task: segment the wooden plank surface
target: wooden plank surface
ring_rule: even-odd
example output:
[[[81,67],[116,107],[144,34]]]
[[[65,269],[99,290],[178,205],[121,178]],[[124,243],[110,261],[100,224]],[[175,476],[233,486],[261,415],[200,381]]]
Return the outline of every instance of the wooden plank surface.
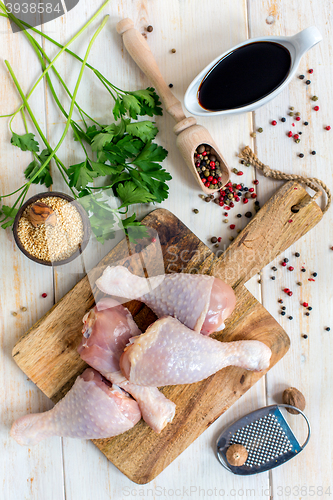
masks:
[[[265,306],[286,329],[292,340],[291,348],[284,360],[266,378],[261,380],[220,418],[154,481],[146,487],[137,488],[111,465],[90,442],[55,438],[28,451],[11,442],[8,433],[11,422],[25,411],[41,411],[50,405],[36,387],[26,379],[10,360],[10,350],[16,341],[50,306],[54,297],[57,302],[82,275],[82,268],[69,273],[59,268],[55,276],[54,291],[49,273],[18,255],[13,258],[14,245],[10,231],[1,234],[2,265],[0,378],[2,382],[1,406],[2,410],[1,443],[3,448],[0,484],[4,487],[4,500],[45,498],[44,491],[58,499],[63,488],[67,499],[91,500],[124,499],[141,493],[152,498],[168,498],[167,490],[180,490],[180,498],[185,498],[191,486],[193,498],[199,498],[199,489],[222,488],[227,496],[240,491],[244,498],[253,498],[252,488],[259,498],[284,498],[282,487],[307,486],[302,494],[293,489],[291,498],[312,498],[308,487],[332,486],[333,447],[329,416],[333,406],[330,396],[332,390],[331,337],[323,328],[333,324],[331,279],[333,232],[332,215],[330,211],[317,227],[284,254],[292,260],[294,251],[299,251],[307,268],[318,273],[319,278],[313,286],[296,287],[295,282],[304,276],[297,267],[297,274],[283,273],[276,260],[279,271],[274,282],[270,280],[272,273],[269,265],[262,274],[260,285],[256,277],[247,285],[256,296],[263,298]],[[251,1],[199,0],[141,1],[124,0],[110,3],[107,9],[111,23],[96,42],[98,50],[91,52],[92,62],[116,84],[125,88],[139,88],[149,84],[122,49],[113,27],[121,17],[131,16],[138,28],[151,24],[155,27],[148,39],[166,81],[173,82],[175,95],[181,100],[190,81],[211,60],[248,36],[261,36],[265,34],[290,34],[316,23],[325,39],[303,59],[300,69],[304,74],[311,65],[315,71],[306,94],[297,79],[276,99],[253,114],[198,120],[211,131],[231,167],[239,167],[235,156],[241,147],[252,142],[253,123],[264,128],[264,133],[256,137],[258,155],[263,161],[284,171],[310,173],[333,185],[330,134],[321,127],[331,123],[333,69],[332,64],[332,4],[327,0],[321,2],[288,0],[255,2]],[[267,474],[245,479],[226,473],[214,458],[212,447],[221,427],[250,411],[272,402],[281,401],[282,390],[291,384],[304,391],[314,434],[308,449],[297,459]],[[230,228],[222,223],[220,207],[200,202],[197,190],[175,147],[171,117],[164,116],[157,120],[162,144],[170,151],[166,166],[173,176],[169,198],[163,205],[177,215],[206,243],[212,235],[222,236],[221,252],[229,244]],[[35,78],[38,70],[34,55],[24,45],[22,35],[10,35],[9,27],[2,24],[0,54],[2,59],[9,59],[25,90]],[[303,135],[306,155],[303,162],[295,156],[295,144],[287,141],[282,127],[270,127],[270,120],[286,115],[289,105],[310,115],[311,123],[307,137]],[[101,5],[100,0],[82,1],[65,17],[47,24],[42,28],[64,44]],[[12,179],[13,168],[18,175],[30,160],[10,145],[6,122],[1,120],[1,186],[10,179],[5,191],[18,186],[18,178]],[[88,73],[89,83],[80,90],[82,100],[93,115],[102,119],[110,116],[104,104],[110,102],[101,88],[96,92]],[[11,112],[15,93],[1,64],[1,113]],[[280,317],[277,301],[283,286],[294,287],[294,298],[285,303],[294,317],[293,321]],[[64,121],[54,113],[50,98],[44,108],[52,145],[56,142],[55,126],[62,131]],[[267,200],[280,184],[259,175],[259,201]],[[76,66],[66,56],[56,65],[67,79],[75,78]],[[313,90],[319,97],[320,113],[310,112],[309,94]],[[70,140],[61,150],[61,159],[78,157]],[[11,310],[19,307],[22,301],[28,308],[27,316],[11,317]],[[308,319],[299,304],[304,300],[310,301],[314,309]],[[249,186],[255,174],[252,169],[244,169],[243,181]],[[245,225],[246,219],[235,219],[233,214],[231,219],[239,229]],[[43,99],[37,93],[35,111],[43,108]],[[317,148],[317,156],[308,157],[308,146]],[[82,55],[85,45],[78,43],[74,48]],[[139,212],[143,215],[152,208],[142,207]],[[46,300],[39,297],[43,291],[49,292]],[[268,25],[266,19],[272,15],[276,20]],[[192,208],[199,208],[199,215],[193,215]],[[54,188],[66,190],[61,182]],[[177,49],[176,55],[169,52],[172,46]],[[301,337],[302,332],[309,335],[307,341]],[[78,468],[77,456],[83,457]]]

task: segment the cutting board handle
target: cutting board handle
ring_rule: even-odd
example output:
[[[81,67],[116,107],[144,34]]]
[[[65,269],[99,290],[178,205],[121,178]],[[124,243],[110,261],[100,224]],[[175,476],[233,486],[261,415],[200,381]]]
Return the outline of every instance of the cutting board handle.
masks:
[[[126,48],[132,58],[153,84],[163,101],[167,111],[178,123],[186,118],[180,102],[173,94],[164,80],[154,57],[147,42],[142,34],[134,28],[133,20],[126,18],[118,22],[116,29],[118,33],[122,35],[123,41]]]
[[[310,200],[310,196],[302,186],[296,182],[290,181],[283,185],[267,202],[222,255],[213,265],[211,274],[223,280],[235,288],[242,285],[305,234],[321,220],[323,213],[316,202],[302,203]],[[296,205],[300,205],[299,213],[293,213],[291,209]]]

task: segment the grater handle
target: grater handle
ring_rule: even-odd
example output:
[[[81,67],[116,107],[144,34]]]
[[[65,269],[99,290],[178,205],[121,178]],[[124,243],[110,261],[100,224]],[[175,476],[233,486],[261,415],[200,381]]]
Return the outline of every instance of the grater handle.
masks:
[[[278,404],[277,407],[281,407],[294,409],[295,410],[302,415],[306,422],[308,427],[308,434],[305,442],[301,445],[302,451],[308,443],[311,435],[311,430],[310,423],[308,419],[304,413],[298,408],[294,406],[286,404]]]

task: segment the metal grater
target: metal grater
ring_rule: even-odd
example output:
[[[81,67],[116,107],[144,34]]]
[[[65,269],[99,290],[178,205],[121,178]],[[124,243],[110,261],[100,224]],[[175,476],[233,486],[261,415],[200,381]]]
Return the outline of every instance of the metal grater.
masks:
[[[310,437],[310,425],[308,420],[302,411],[293,406],[281,404],[279,405],[273,405],[261,408],[246,415],[234,423],[222,432],[217,441],[217,456],[220,462],[226,469],[235,474],[242,475],[248,475],[255,474],[266,471],[281,465],[295,456],[304,449],[308,442]],[[298,411],[304,418],[308,427],[308,435],[304,444],[300,445],[298,441],[280,410],[280,408],[292,408]],[[235,443],[243,445],[246,449],[248,453],[248,457],[245,463],[241,466],[233,466],[228,463],[226,457],[227,448]]]

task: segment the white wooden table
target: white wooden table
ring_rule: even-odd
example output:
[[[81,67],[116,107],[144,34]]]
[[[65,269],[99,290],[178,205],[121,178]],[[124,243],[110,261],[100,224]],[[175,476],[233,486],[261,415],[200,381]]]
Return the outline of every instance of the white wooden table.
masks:
[[[294,251],[301,252],[293,273],[284,272],[277,259],[274,263],[278,268],[276,281],[271,280],[271,265],[263,270],[260,285],[257,277],[248,286],[269,311],[285,328],[291,339],[291,349],[279,363],[150,484],[143,486],[135,485],[121,473],[88,441],[54,438],[46,440],[31,448],[20,447],[9,435],[11,423],[23,414],[48,410],[52,404],[19,369],[11,357],[12,347],[22,334],[74,285],[81,276],[80,269],[52,270],[33,263],[24,257],[15,246],[11,230],[1,231],[0,397],[1,411],[0,500],[96,500],[136,498],[227,498],[286,499],[329,498],[333,493],[333,437],[331,421],[333,382],[332,354],[333,316],[332,304],[333,238],[333,211],[329,211],[322,222],[284,255],[295,262]],[[320,2],[289,0],[272,1],[238,0],[124,0],[110,3],[104,12],[110,14],[109,23],[95,43],[89,60],[119,87],[127,89],[145,88],[149,83],[127,54],[114,27],[122,17],[131,17],[140,31],[150,24],[155,28],[148,36],[148,41],[167,82],[173,83],[174,94],[181,100],[191,79],[213,59],[230,47],[250,37],[269,35],[291,35],[314,23],[323,34],[323,41],[302,58],[299,72],[308,76],[307,69],[314,68],[309,87],[296,78],[275,100],[252,114],[198,120],[210,131],[231,167],[240,168],[236,155],[245,144],[252,144],[260,158],[274,168],[320,178],[333,187],[331,148],[333,131],[325,131],[324,126],[333,125],[332,4],[330,0]],[[307,403],[306,412],[312,424],[312,437],[307,448],[300,456],[269,473],[246,477],[235,476],[222,469],[214,455],[214,444],[221,427],[258,407],[281,401],[282,390],[294,385],[304,393]],[[169,152],[165,165],[172,175],[169,199],[162,205],[174,213],[208,245],[210,236],[222,236],[221,250],[228,243],[231,230],[222,221],[224,212],[217,205],[205,203],[198,197],[200,191],[176,149],[171,117],[166,115],[157,119],[160,131],[158,140]],[[9,60],[24,90],[28,91],[40,71],[39,63],[22,34],[12,34],[8,25],[0,18],[0,114],[10,113],[20,102],[3,60]],[[0,179],[1,193],[13,191],[24,181],[23,172],[30,155],[11,146],[6,118],[0,121],[1,132]],[[65,16],[45,25],[43,30],[64,44],[101,5],[101,0],[83,0]],[[31,98],[31,105],[51,143],[55,145],[64,127],[64,121],[55,108],[48,90],[41,84]],[[112,102],[87,69],[78,99],[100,121],[110,120]],[[304,132],[299,146],[286,137],[291,121],[287,111],[293,105],[309,123],[307,128],[301,125],[293,128]],[[68,54],[61,58],[57,67],[72,88],[80,67]],[[259,173],[258,199],[263,204],[281,184],[263,178]],[[60,158],[68,165],[79,161],[70,133],[60,152]],[[284,286],[294,289],[294,296],[284,301],[293,322],[280,315],[277,301]],[[316,281],[297,288],[302,263],[309,272],[318,272]],[[82,56],[94,29],[96,22],[72,48]],[[250,187],[255,175],[253,169],[245,167],[242,181]],[[313,308],[310,317],[306,317],[300,303],[306,300]],[[54,190],[65,190],[64,184],[54,171]],[[316,113],[309,97],[314,94],[319,96],[320,111]],[[265,131],[254,140],[249,133],[261,126]],[[237,219],[235,209],[231,216],[239,229],[247,218]],[[136,210],[140,216],[151,211],[152,205]],[[296,433],[301,432],[299,420],[291,420]],[[19,118],[15,123],[15,131],[23,131]],[[55,48],[46,44],[48,54],[55,55]],[[275,22],[267,24],[267,16],[273,16]],[[285,125],[278,120],[283,116],[288,117]],[[296,157],[299,151],[304,151],[304,159]],[[270,123],[272,119],[279,121],[275,128]],[[309,154],[314,148],[317,152],[316,157]],[[325,331],[326,326],[332,326],[332,332]],[[40,298],[45,291],[48,298]]]

